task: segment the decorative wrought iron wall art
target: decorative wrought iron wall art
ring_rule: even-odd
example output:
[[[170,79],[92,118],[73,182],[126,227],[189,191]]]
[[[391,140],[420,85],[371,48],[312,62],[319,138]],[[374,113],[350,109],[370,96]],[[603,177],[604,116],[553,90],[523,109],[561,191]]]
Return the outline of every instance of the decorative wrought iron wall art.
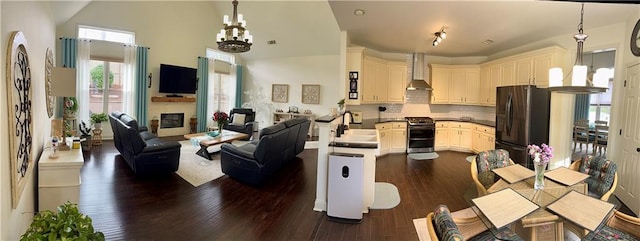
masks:
[[[26,39],[21,31],[12,32],[7,53],[6,69],[7,73],[7,101],[8,107],[10,160],[11,172],[12,196],[12,207],[16,208],[29,177],[32,173],[33,163],[32,150],[33,152],[32,137],[33,128],[32,109],[32,85],[29,60],[28,55],[28,47]]]

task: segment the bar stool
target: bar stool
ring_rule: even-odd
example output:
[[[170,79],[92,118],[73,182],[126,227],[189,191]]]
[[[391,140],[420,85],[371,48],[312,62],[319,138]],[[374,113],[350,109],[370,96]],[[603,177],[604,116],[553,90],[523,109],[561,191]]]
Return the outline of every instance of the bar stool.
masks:
[[[93,130],[92,145],[96,146],[98,145],[102,145],[102,137],[101,135],[103,131],[100,127],[100,129],[95,129]]]

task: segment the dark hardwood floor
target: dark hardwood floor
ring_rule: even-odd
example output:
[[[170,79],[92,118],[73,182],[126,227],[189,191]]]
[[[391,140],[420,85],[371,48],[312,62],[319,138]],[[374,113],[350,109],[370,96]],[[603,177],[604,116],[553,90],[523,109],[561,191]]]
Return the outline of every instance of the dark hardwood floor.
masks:
[[[108,240],[357,240],[419,240],[412,219],[424,217],[439,204],[447,204],[452,211],[469,207],[464,197],[472,188],[468,162],[464,159],[471,154],[447,151],[439,152],[439,159],[419,161],[408,159],[405,154],[391,154],[377,159],[376,181],[393,183],[399,190],[401,201],[397,207],[389,210],[371,210],[360,224],[344,224],[327,221],[326,212],[314,212],[317,150],[305,150],[298,157],[298,161],[282,170],[263,186],[258,188],[245,185],[225,176],[195,188],[176,174],[150,178],[140,178],[135,176],[114,147],[112,141],[105,141],[102,146],[94,146],[90,153],[85,151],[85,164],[81,171],[82,181],[80,192],[80,210],[92,218],[95,229],[104,233]]]

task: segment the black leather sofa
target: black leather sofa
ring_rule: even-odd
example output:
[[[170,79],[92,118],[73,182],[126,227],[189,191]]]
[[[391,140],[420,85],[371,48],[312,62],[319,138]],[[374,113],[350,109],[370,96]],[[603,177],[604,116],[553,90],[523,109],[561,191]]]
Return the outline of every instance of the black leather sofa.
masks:
[[[235,146],[231,144],[222,144],[221,149],[221,165],[223,173],[241,182],[256,186],[260,185],[267,179],[287,164],[296,159],[296,156],[304,150],[305,142],[310,125],[310,121],[306,119],[295,118],[280,123],[276,125],[265,128],[260,131],[259,140],[248,143],[241,146]]]
[[[253,130],[255,118],[255,113],[252,109],[240,108],[235,108],[230,111],[230,118],[229,123],[224,125],[223,128],[224,129],[246,134],[250,136],[243,140],[248,140],[253,134]],[[235,114],[240,114],[245,115],[244,122],[240,124],[234,124],[234,118],[237,118]]]
[[[135,173],[136,175],[145,176],[171,173],[177,171],[179,163],[181,145],[176,141],[164,141],[149,132],[145,126],[138,126],[137,121],[129,115],[116,111],[109,114],[110,125],[114,133],[114,144],[126,162]]]

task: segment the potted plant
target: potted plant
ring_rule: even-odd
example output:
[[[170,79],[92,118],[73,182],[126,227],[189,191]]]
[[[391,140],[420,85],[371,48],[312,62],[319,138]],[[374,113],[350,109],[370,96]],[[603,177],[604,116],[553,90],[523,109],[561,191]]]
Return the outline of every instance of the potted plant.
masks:
[[[339,107],[340,112],[342,112],[344,109],[345,100],[344,98],[339,101],[337,103]]]
[[[92,128],[83,121],[81,121],[81,123],[79,125],[79,130],[81,133],[80,138],[82,139],[80,140],[84,139],[84,141],[81,141],[81,143],[83,150],[88,151],[91,149],[91,141],[92,137],[91,134]]]
[[[77,207],[77,205],[67,202],[57,207],[57,214],[49,210],[41,211],[35,215],[31,224],[26,231],[20,238],[21,241],[40,240],[96,240],[100,241],[105,240],[104,233],[95,231],[93,227],[91,218],[81,213]]]
[[[106,113],[92,113],[90,116],[90,121],[94,126],[97,129],[102,129],[101,127],[101,123],[104,122],[108,121],[108,118]]]

